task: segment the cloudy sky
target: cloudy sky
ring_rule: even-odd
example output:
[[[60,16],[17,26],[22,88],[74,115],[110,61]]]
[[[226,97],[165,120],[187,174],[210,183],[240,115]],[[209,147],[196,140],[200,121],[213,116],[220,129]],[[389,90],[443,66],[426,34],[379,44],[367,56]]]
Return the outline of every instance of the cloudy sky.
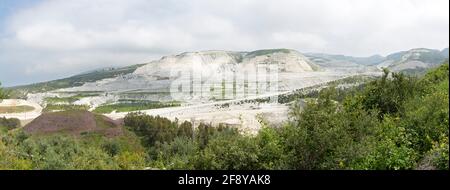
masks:
[[[144,63],[168,54],[175,54],[187,51],[214,50],[233,50],[240,51],[270,48],[289,48],[304,52],[316,52],[362,56],[377,54],[385,55],[397,51],[420,47],[439,49],[449,46],[449,0],[424,1],[420,0],[188,0],[20,0],[0,0],[0,81],[7,86],[17,85],[60,78],[98,68]]]

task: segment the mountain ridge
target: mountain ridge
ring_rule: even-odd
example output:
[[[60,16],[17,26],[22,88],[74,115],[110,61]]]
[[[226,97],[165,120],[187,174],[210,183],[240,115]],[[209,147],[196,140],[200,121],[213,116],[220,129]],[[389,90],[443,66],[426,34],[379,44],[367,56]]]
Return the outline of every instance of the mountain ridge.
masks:
[[[385,57],[377,54],[367,57],[358,57],[335,54],[317,53],[301,53],[296,50],[280,48],[281,49],[264,49],[252,51],[239,51],[217,50],[196,51],[179,53],[179,54],[163,56],[159,59],[145,63],[116,68],[108,67],[91,71],[85,72],[65,78],[32,84],[9,87],[9,89],[13,89],[24,90],[32,92],[41,92],[54,90],[64,88],[80,86],[87,83],[134,73],[139,69],[143,67],[148,66],[153,63],[169,59],[175,57],[182,57],[196,55],[212,55],[208,58],[214,59],[219,55],[225,55],[229,56],[229,60],[239,63],[244,62],[245,58],[249,59],[263,56],[259,61],[263,62],[269,60],[272,55],[283,54],[291,54],[299,57],[314,71],[318,70],[322,65],[333,64],[341,66],[346,65],[355,67],[360,66],[376,66],[380,69],[385,67],[394,71],[398,71],[411,69],[431,67],[440,63],[444,60],[448,58],[448,47],[441,50],[422,48],[415,48],[405,51],[401,51],[390,54]],[[432,52],[429,55],[421,56],[416,60],[413,56],[408,59],[402,61],[401,57],[405,56],[408,52],[423,53]],[[407,64],[403,68],[401,64]]]

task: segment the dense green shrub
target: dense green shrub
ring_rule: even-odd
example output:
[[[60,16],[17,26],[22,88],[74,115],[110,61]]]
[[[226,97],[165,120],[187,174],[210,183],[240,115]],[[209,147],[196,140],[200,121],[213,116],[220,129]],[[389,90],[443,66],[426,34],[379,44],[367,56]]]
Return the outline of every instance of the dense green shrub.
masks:
[[[0,101],[1,103],[2,99],[4,99],[8,98],[9,94],[8,92],[4,90],[1,86],[1,81],[0,84]]]
[[[142,148],[129,146],[131,145],[135,146],[132,139],[102,139],[98,138],[78,139],[74,137],[57,135],[52,136],[38,137],[29,136],[21,131],[9,134],[0,138],[0,156],[3,156],[0,160],[0,169],[44,169],[48,170],[61,169],[129,169],[144,169],[146,166],[147,158]],[[116,148],[114,154],[111,153],[111,144],[115,144]]]
[[[81,105],[63,104],[47,104],[45,108],[44,107],[43,112],[47,112],[64,111],[81,110],[88,110],[89,108],[89,106],[87,105]]]
[[[17,128],[21,126],[20,120],[15,118],[7,119],[3,117],[4,118],[0,118],[0,131],[3,127],[4,128],[7,130],[11,130]]]
[[[119,112],[130,112],[142,110],[156,109],[160,108],[171,107],[176,107],[181,105],[180,103],[176,102],[152,102],[142,101],[144,102],[139,102],[121,103],[105,105],[102,105],[96,108],[93,112],[98,113],[110,113],[114,111]]]

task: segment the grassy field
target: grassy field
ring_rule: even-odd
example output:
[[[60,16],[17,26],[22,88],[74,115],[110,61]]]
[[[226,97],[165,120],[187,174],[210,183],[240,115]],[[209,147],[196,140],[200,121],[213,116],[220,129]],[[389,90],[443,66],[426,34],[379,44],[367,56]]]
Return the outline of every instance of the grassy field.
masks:
[[[29,106],[0,106],[0,114],[16,113],[27,112],[33,111],[36,108]]]
[[[143,110],[155,109],[159,108],[170,107],[175,107],[180,106],[182,105],[178,102],[174,101],[170,102],[151,102],[149,101],[139,102],[135,101],[137,102],[120,103],[116,104],[104,105],[98,107],[92,112],[97,113],[110,113],[114,111],[119,112],[129,112]]]
[[[67,105],[53,104],[49,104],[44,108],[43,112],[47,112],[62,111],[79,110],[88,110],[89,108],[89,106],[85,105]]]
[[[46,96],[45,101],[50,104],[65,103],[71,104],[83,98],[88,97],[93,97],[98,95],[96,94],[78,94],[73,96],[67,97],[47,97]]]

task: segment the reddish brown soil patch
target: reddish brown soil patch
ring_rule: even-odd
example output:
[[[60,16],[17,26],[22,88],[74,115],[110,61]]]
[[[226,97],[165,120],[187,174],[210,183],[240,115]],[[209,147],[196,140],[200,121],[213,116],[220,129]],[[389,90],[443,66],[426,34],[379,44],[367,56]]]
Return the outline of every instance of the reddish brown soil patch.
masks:
[[[66,134],[78,136],[86,134],[93,133],[100,134],[109,137],[113,137],[118,136],[123,134],[123,129],[119,121],[115,121],[111,119],[101,115],[97,115],[87,111],[63,111],[65,112],[45,113],[40,116],[24,127],[25,132],[32,134],[40,134],[44,135],[49,134]]]

